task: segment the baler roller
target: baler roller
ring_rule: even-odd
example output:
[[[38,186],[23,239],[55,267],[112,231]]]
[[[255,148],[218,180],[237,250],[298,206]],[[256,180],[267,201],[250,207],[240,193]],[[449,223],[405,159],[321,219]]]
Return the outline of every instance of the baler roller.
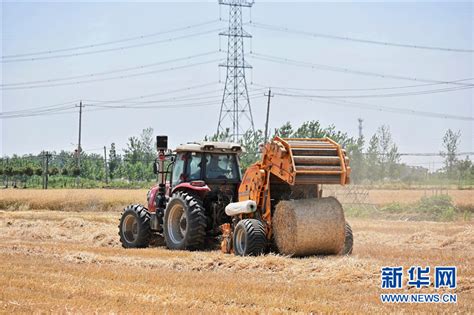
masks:
[[[305,171],[322,172],[337,172],[338,175],[340,172],[340,166],[335,166],[317,165],[296,165],[296,171]]]
[[[339,183],[343,184],[347,183],[350,170],[348,167],[349,161],[345,155],[345,151],[335,142],[326,138],[321,139],[283,139],[286,143],[287,147],[290,149],[296,176],[295,180],[295,184],[335,184]]]
[[[297,156],[293,155],[294,162],[296,167],[304,165],[334,165],[339,166],[340,164],[340,158],[337,156]],[[347,157],[344,159],[347,165],[349,161]]]
[[[309,148],[293,148],[292,150],[292,154],[296,156],[312,156],[310,157],[319,156],[338,156],[337,151],[337,149],[333,148],[311,148],[307,147]]]
[[[324,147],[326,146],[331,147],[331,144],[330,144],[324,140],[316,140],[312,139],[306,140],[307,139],[301,140],[295,140],[287,139],[287,143],[293,148],[304,148],[306,147],[313,148],[316,146]]]
[[[298,185],[303,185],[324,184],[340,184],[341,180],[340,179],[340,174],[333,175],[315,174],[300,174],[296,176],[295,184]]]

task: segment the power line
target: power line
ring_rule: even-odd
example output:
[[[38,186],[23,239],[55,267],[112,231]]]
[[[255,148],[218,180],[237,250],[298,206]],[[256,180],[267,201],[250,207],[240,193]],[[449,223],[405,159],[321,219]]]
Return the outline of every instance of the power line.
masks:
[[[15,116],[20,115],[42,113],[46,109],[48,113],[56,111],[60,111],[64,110],[68,108],[74,108],[79,101],[79,100],[72,101],[51,105],[44,106],[33,108],[29,108],[15,111],[3,112],[0,113],[0,118],[11,115]],[[197,89],[205,87],[212,85],[219,84],[215,81],[197,85],[187,86],[182,88],[158,92],[144,95],[140,95],[117,100],[103,101],[101,102],[105,103],[109,103],[125,101],[148,98],[154,96],[162,95],[173,94],[177,92],[186,92]],[[68,107],[63,109],[63,105],[71,105]],[[98,102],[91,100],[85,100],[92,102]]]
[[[115,109],[127,108],[136,109],[161,108],[180,108],[197,107],[214,105],[218,105],[219,99],[220,101],[219,95],[213,96],[213,100],[203,101],[205,102],[196,102],[181,104],[159,105],[141,105],[144,104],[139,102],[135,103],[114,105],[105,105],[93,104],[87,106],[90,106],[102,108]],[[249,97],[258,98],[265,97],[259,93],[257,94],[249,95]],[[161,99],[156,101],[152,101],[145,104],[161,103]],[[208,99],[207,97],[202,99]],[[198,100],[197,98],[193,100]]]
[[[399,153],[400,156],[445,156],[441,153]],[[474,153],[474,152],[461,152],[457,153],[452,154],[456,156],[460,156],[473,155]]]
[[[1,114],[0,119],[17,118],[29,117],[36,116],[52,115],[60,113],[62,114],[64,113],[68,113],[75,112],[75,110],[74,111],[70,111],[71,109],[75,109],[76,106],[77,105],[69,105],[71,106],[67,106],[59,108],[55,108],[44,110],[40,110],[35,112],[25,113],[11,114],[5,115]]]
[[[86,100],[93,105],[101,105],[109,103],[120,104],[147,104],[154,103],[171,102],[169,101],[178,102],[184,102],[193,100],[214,99],[219,96],[215,94],[222,90],[211,90],[202,92],[185,95],[174,96],[174,97],[157,100],[140,101],[122,100]],[[259,89],[254,89],[253,92],[263,91],[264,87]]]
[[[12,59],[2,60],[2,63],[7,63],[27,61],[33,61],[51,59],[73,57],[87,55],[109,52],[128,49],[153,45],[166,42],[171,42],[177,40],[183,39],[200,36],[217,32],[221,28],[217,28],[211,30],[184,35],[165,39],[138,44],[129,45],[112,48],[102,49],[91,51],[73,53],[48,56],[41,57],[25,58]]]
[[[36,52],[7,55],[1,57],[2,59],[6,59],[24,57],[38,55],[51,54],[55,53],[71,51],[75,50],[88,49],[103,46],[131,41],[154,37],[175,32],[178,32],[183,30],[192,29],[206,25],[213,24],[220,21],[218,19],[208,21],[204,22],[190,25],[165,31],[142,35],[110,41],[98,43],[59,49],[40,51]]]
[[[47,109],[51,109],[64,106],[65,105],[70,105],[75,104],[80,100],[73,100],[75,101],[71,101],[57,104],[40,107],[33,108],[29,108],[20,110],[6,112],[2,112],[1,111],[0,116],[4,115],[15,114],[27,113],[36,110]]]
[[[180,66],[176,66],[162,69],[143,72],[136,73],[132,74],[115,76],[106,78],[102,78],[86,80],[82,80],[70,82],[57,83],[49,84],[36,85],[16,87],[6,88],[2,90],[11,90],[28,89],[50,87],[65,86],[70,85],[74,85],[86,83],[98,82],[107,81],[111,80],[124,79],[146,75],[154,74],[164,72],[193,67],[201,65],[213,63],[219,61],[219,59],[212,59],[214,60],[203,61],[205,62],[193,63],[189,64]]]
[[[107,101],[105,102],[116,102],[132,100],[137,99],[147,98],[159,95],[162,95],[173,94],[177,92],[186,92],[204,87],[210,86],[212,85],[219,84],[219,82],[215,81],[214,82],[210,82],[197,85],[189,86],[171,90],[163,91],[158,92],[154,93],[129,97],[115,100]]]
[[[11,83],[1,84],[0,86],[3,90],[12,87],[24,85],[32,85],[48,83],[71,80],[75,79],[88,78],[105,75],[136,70],[141,69],[152,67],[159,65],[180,61],[187,60],[219,53],[220,52],[214,51],[211,51],[203,53],[167,60],[153,63],[139,65],[137,66],[112,70],[108,71],[92,73],[81,75],[50,79],[32,81],[28,81]]]
[[[202,107],[215,106],[219,105],[219,100],[217,97],[215,100],[202,102],[195,102],[183,104],[155,105],[139,105],[135,104],[121,105],[96,105],[98,104],[87,105],[95,108],[88,110],[88,112],[95,111],[99,111],[115,109],[168,109],[191,108],[197,108]],[[254,99],[265,97],[259,94],[261,96],[253,96]]]
[[[418,87],[441,85],[450,84],[460,82],[473,80],[474,78],[464,78],[466,79],[461,79],[449,81],[438,83],[432,83],[409,85],[398,86],[386,87],[381,87],[359,88],[306,88],[286,87],[276,86],[272,84],[271,86],[275,88],[280,89],[302,91],[326,91],[331,92],[362,91],[370,91],[389,90],[404,89],[408,89]],[[267,85],[263,85],[252,81],[252,85],[264,87],[268,87]]]
[[[377,94],[347,95],[303,95],[300,97],[309,97],[332,98],[341,99],[346,98],[373,98],[396,97],[409,96],[420,95],[438,93],[449,92],[461,90],[470,89],[474,87],[451,87],[453,88],[436,89],[416,91],[396,93]]]
[[[474,84],[466,84],[461,82],[426,79],[396,75],[356,70],[348,68],[318,64],[286,58],[279,57],[252,52],[250,56],[255,59],[277,63],[282,64],[286,64],[294,66],[304,67],[316,69],[346,73],[369,76],[383,78],[388,78],[393,79],[413,81],[420,82],[442,84],[450,84],[460,86],[468,86],[472,87]]]
[[[177,102],[193,100],[199,100],[209,98],[215,98],[217,93],[221,90],[211,90],[192,94],[186,95],[181,95],[163,99],[157,100],[138,101],[124,100],[85,100],[93,105],[102,105],[110,103],[119,104],[146,104],[160,102],[166,102],[173,101]],[[208,96],[202,96],[204,95],[210,95]]]
[[[317,102],[333,104],[338,106],[362,108],[365,109],[378,111],[404,114],[427,117],[440,118],[447,119],[460,120],[473,121],[474,117],[466,116],[461,116],[441,113],[422,111],[415,110],[403,108],[396,108],[385,106],[368,104],[364,103],[336,99],[332,100],[328,100],[323,97],[308,96],[292,94],[288,93],[282,93],[276,92],[273,94],[277,95],[289,97],[305,97],[313,102]]]
[[[200,107],[211,106],[218,106],[220,99],[217,94],[213,100],[209,100],[202,102],[196,102],[180,104],[154,105],[150,104],[156,103],[160,103],[160,100],[148,103],[146,103],[151,105],[141,105],[144,103],[136,102],[138,103],[121,104],[117,105],[89,104],[84,104],[88,107],[85,107],[84,112],[88,112],[105,110],[116,109],[172,109]],[[67,107],[49,110],[47,111],[39,111],[31,113],[18,114],[14,115],[0,116],[0,119],[18,118],[49,115],[72,113],[76,113],[75,105]],[[250,95],[254,98],[261,98],[265,96],[258,94],[254,95]]]
[[[252,21],[249,25],[257,28],[268,30],[297,34],[318,38],[324,38],[328,39],[348,41],[361,43],[378,45],[383,46],[387,46],[416,49],[427,50],[443,51],[447,52],[468,53],[473,53],[474,51],[473,49],[466,49],[454,48],[442,47],[430,46],[415,44],[408,44],[374,40],[358,38],[346,36],[342,36],[320,33],[311,32],[291,29],[285,27],[261,23],[256,22]]]

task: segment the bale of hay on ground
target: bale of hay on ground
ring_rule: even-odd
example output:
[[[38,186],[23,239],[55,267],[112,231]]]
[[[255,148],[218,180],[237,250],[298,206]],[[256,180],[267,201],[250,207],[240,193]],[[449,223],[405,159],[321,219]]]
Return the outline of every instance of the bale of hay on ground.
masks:
[[[304,256],[320,254],[336,254],[340,253],[344,245],[345,233],[345,220],[343,210],[341,204],[333,197],[316,199],[306,199],[286,201],[279,202],[273,216],[273,229],[275,242],[279,252],[285,255],[300,256]]]

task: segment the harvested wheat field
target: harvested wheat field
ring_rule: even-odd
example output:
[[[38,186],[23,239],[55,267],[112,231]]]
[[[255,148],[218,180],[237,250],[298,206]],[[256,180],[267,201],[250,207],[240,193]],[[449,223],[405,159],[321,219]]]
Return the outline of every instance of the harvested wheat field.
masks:
[[[0,191],[0,209],[20,209],[24,210],[29,209],[43,209],[67,211],[101,210],[106,211],[117,211],[117,208],[123,207],[132,203],[145,203],[147,190],[142,189],[53,189],[45,191],[38,189],[6,189]],[[398,202],[404,204],[416,202],[421,198],[427,196],[431,196],[435,193],[440,193],[447,194],[453,198],[453,202],[457,205],[474,205],[474,190],[457,190],[451,189],[440,192],[429,190],[368,190],[368,195],[367,202],[378,205],[384,205],[394,202]],[[337,198],[344,203],[344,189],[338,189]],[[325,189],[325,195],[334,195],[334,187],[329,187]]]
[[[5,313],[58,312],[89,313],[93,312],[152,313],[168,312],[173,313],[243,313],[335,312],[356,313],[420,312],[431,313],[472,313],[474,309],[474,233],[473,222],[451,222],[447,223],[370,220],[352,219],[355,241],[354,253],[351,257],[330,256],[292,258],[275,255],[256,257],[238,257],[223,254],[217,251],[199,252],[170,251],[163,248],[123,249],[118,244],[117,227],[120,211],[111,207],[106,211],[85,207],[83,211],[60,211],[66,209],[42,210],[24,206],[16,209],[12,203],[9,209],[0,210],[0,312]],[[380,267],[400,265],[407,267],[414,265],[428,266],[453,265],[458,266],[458,288],[450,291],[458,295],[458,304],[381,304],[379,295],[388,291],[380,289]],[[143,195],[123,191],[119,196],[122,202],[135,198],[144,199]],[[399,293],[435,293],[434,288],[416,289],[403,288]],[[80,191],[81,204],[87,205],[87,191]],[[47,195],[40,195],[42,202],[47,202]],[[117,202],[110,197],[111,204]],[[97,190],[91,195],[97,197]]]
[[[457,189],[437,189],[431,188],[421,189],[370,189],[352,185],[354,186],[338,187],[324,187],[324,196],[335,196],[342,202],[351,202],[354,198],[354,194],[348,196],[347,191],[355,190],[360,200],[372,204],[380,206],[386,205],[392,203],[409,204],[417,202],[422,198],[443,195],[449,195],[452,199],[454,204],[458,206],[470,206],[474,205],[474,190],[470,189],[459,190]],[[367,196],[364,195],[365,192]]]

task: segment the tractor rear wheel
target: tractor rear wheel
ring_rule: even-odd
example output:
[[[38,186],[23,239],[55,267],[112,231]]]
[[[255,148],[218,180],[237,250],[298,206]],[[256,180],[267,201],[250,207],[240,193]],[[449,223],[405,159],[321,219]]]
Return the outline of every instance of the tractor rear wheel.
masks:
[[[148,246],[151,238],[150,223],[150,215],[147,209],[141,205],[130,205],[125,208],[120,220],[119,229],[120,242],[124,248],[143,248]]]
[[[233,241],[235,254],[241,256],[256,256],[261,254],[265,251],[267,243],[265,229],[261,221],[254,219],[244,219],[239,221],[234,230],[234,237]]]
[[[163,226],[165,242],[169,249],[184,250],[193,250],[202,248],[204,244],[206,233],[206,220],[205,210],[200,199],[185,192],[178,192],[173,195],[168,204],[165,211]]]
[[[341,252],[342,255],[351,255],[353,250],[353,234],[351,226],[346,221],[345,226],[345,240],[343,249]]]

